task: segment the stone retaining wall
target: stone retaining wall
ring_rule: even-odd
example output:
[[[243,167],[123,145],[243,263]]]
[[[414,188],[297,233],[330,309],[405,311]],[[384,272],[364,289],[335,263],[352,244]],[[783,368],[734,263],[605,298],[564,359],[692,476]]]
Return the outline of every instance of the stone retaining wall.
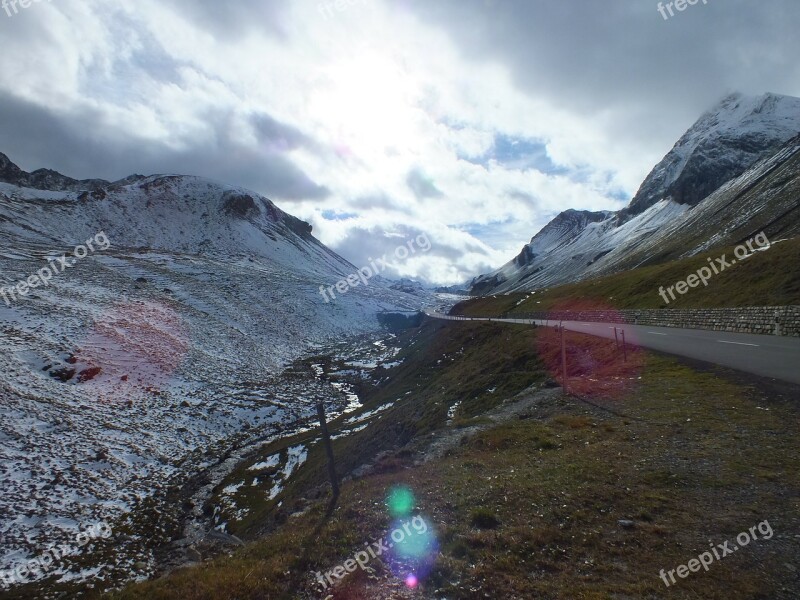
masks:
[[[656,309],[605,311],[601,310],[589,311],[563,311],[528,313],[506,315],[514,318],[547,319],[552,320],[624,323],[654,326],[724,331],[746,333],[792,336],[800,337],[800,306],[785,306],[781,307],[755,307],[704,309]]]

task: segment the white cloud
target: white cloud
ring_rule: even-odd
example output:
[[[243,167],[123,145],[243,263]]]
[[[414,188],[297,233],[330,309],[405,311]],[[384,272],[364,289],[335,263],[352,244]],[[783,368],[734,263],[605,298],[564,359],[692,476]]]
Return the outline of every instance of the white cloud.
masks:
[[[674,117],[666,124],[653,125],[655,110],[625,96],[609,101],[573,97],[580,80],[538,89],[528,71],[551,83],[557,65],[583,64],[572,57],[605,51],[573,38],[573,49],[553,41],[560,54],[550,53],[542,41],[555,26],[540,22],[547,9],[537,6],[537,20],[530,23],[530,39],[509,26],[506,40],[487,18],[513,19],[512,1],[481,8],[474,4],[420,4],[414,1],[370,0],[327,11],[318,0],[275,2],[244,0],[231,6],[204,0],[85,0],[36,5],[2,25],[5,39],[25,52],[0,54],[0,89],[8,96],[43,109],[62,127],[60,152],[43,152],[23,143],[27,158],[58,169],[80,166],[83,176],[120,177],[132,172],[173,171],[205,175],[252,187],[270,196],[287,211],[313,222],[317,236],[356,263],[365,262],[368,235],[391,251],[392,239],[385,232],[426,231],[435,248],[407,264],[402,274],[452,284],[507,260],[557,213],[568,208],[595,210],[621,208],[620,193],[632,196],[645,174],[690,123]],[[528,160],[491,160],[491,152],[498,136],[541,144],[541,159],[554,167],[537,171]],[[646,17],[644,11],[618,12],[621,26]],[[15,158],[14,141],[0,135],[5,151]],[[631,123],[645,123],[650,137],[631,131]],[[607,52],[625,60],[615,38]],[[733,70],[745,59],[725,58]],[[77,130],[80,122],[92,123],[90,130]],[[770,61],[769,53],[762,49],[759,60]],[[557,24],[560,9],[550,9]],[[608,36],[619,33],[611,23]]]

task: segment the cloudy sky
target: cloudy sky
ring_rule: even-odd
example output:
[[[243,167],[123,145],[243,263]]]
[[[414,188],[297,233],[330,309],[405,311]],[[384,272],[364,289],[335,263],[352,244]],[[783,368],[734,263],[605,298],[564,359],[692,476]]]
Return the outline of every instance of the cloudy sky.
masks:
[[[653,0],[282,0],[44,0],[0,13],[0,150],[27,171],[46,166],[78,178],[118,179],[133,173],[185,173],[249,187],[273,199],[281,208],[312,223],[319,238],[358,266],[424,231],[433,244],[429,253],[401,266],[400,274],[451,285],[509,261],[542,226],[564,209],[618,209],[627,204],[650,169],[705,110],[732,91],[800,95],[800,4],[795,0],[703,0],[665,21]]]

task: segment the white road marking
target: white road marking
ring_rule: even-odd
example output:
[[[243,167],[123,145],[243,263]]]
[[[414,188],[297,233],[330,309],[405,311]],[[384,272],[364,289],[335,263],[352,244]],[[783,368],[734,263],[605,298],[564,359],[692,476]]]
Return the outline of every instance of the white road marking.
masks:
[[[647,332],[648,334],[664,336],[667,336],[667,334],[656,332]]]
[[[750,346],[759,347],[761,346],[757,344],[743,343],[730,341],[718,340],[716,340],[720,343],[732,344],[739,345]]]

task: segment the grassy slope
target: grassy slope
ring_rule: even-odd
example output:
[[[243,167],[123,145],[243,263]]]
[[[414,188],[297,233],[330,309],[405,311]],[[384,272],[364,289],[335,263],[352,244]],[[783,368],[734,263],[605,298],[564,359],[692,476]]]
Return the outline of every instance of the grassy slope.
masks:
[[[519,313],[549,310],[571,300],[593,298],[620,309],[693,308],[788,305],[800,305],[800,237],[773,245],[768,251],[759,252],[710,279],[708,286],[691,289],[666,306],[658,292],[660,286],[668,287],[696,272],[700,268],[708,265],[707,258],[716,259],[726,253],[728,261],[733,257],[733,247],[714,250],[698,256],[654,266],[640,268],[600,278],[538,291],[520,304],[529,294],[525,293],[475,299],[459,305],[452,313],[473,316],[498,316],[505,313]]]
[[[776,394],[683,366],[672,359],[641,353],[641,379],[614,402],[594,399],[603,409],[569,397],[532,406],[525,416],[467,438],[443,458],[418,466],[413,452],[397,447],[371,476],[344,484],[339,508],[331,521],[321,524],[322,503],[239,552],[115,594],[113,599],[240,599],[325,597],[312,594],[311,571],[332,569],[364,545],[385,535],[389,523],[383,503],[387,490],[401,482],[415,489],[420,510],[435,522],[442,550],[435,571],[417,597],[478,598],[631,598],[795,598],[800,590],[797,561],[800,494],[798,408]],[[370,394],[371,402],[406,398],[368,430],[337,445],[340,464],[360,465],[381,450],[444,427],[447,409],[455,400],[466,400],[460,425],[522,388],[545,377],[534,350],[538,334],[529,329],[497,324],[428,324],[418,332],[405,352],[407,363],[391,372],[387,383]],[[657,575],[660,569],[673,569],[708,549],[708,541],[722,542],[768,518],[776,534],[772,540],[754,543],[667,590]],[[379,560],[374,579],[357,571],[333,597],[353,599],[401,597],[383,587]],[[294,490],[321,477],[321,463],[314,450]],[[490,530],[472,526],[475,515],[494,514],[501,524]],[[637,521],[634,529],[618,527],[619,518]],[[609,341],[591,339],[607,355]],[[492,394],[486,389],[506,385]]]
[[[413,439],[437,430],[445,425],[449,407],[463,400],[460,415],[470,417],[489,409],[501,400],[545,378],[533,349],[534,332],[520,332],[510,325],[500,329],[479,324],[471,324],[460,329],[457,336],[437,336],[439,325],[433,325],[414,332],[401,344],[414,344],[397,355],[404,362],[390,372],[377,372],[377,377],[386,379],[381,386],[360,389],[365,413],[394,401],[395,405],[365,430],[333,442],[339,473],[346,473],[366,463],[371,463],[383,450],[401,446]],[[230,517],[228,531],[244,537],[260,534],[285,521],[288,513],[305,508],[305,503],[285,500],[303,497],[315,498],[329,490],[319,483],[327,481],[326,458],[319,444],[310,445],[307,463],[292,479],[285,492],[273,501],[266,501],[264,491],[249,485],[255,475],[247,470],[250,465],[284,448],[316,439],[318,432],[310,432],[265,447],[262,454],[239,466],[217,489],[221,489],[229,484],[246,481],[243,492],[252,495],[249,515],[240,522]],[[487,357],[482,349],[491,344],[503,346],[503,350]],[[340,431],[345,417],[330,422],[331,434]],[[314,357],[308,363],[325,363],[322,357]],[[495,393],[486,392],[496,386]],[[276,506],[283,501],[283,508]],[[382,468],[393,468],[388,464]]]

